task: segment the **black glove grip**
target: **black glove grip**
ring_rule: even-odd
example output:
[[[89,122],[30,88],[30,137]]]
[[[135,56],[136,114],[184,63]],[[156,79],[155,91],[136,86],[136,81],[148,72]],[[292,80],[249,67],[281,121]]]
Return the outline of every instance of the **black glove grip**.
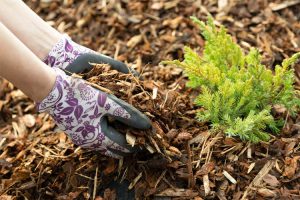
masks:
[[[108,64],[114,69],[120,72],[125,73],[131,73],[135,76],[137,76],[139,75],[136,71],[129,67],[128,67],[122,62],[115,60],[112,58],[101,54],[88,53],[81,55],[77,58],[70,64],[66,67],[66,70],[73,73],[82,73],[82,72],[91,70],[93,66],[87,63],[97,63]]]

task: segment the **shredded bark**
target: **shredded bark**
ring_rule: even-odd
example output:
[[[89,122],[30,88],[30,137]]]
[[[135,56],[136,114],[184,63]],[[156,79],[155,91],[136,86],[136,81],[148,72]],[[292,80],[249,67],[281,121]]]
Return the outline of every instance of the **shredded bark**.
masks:
[[[135,0],[129,1],[118,0],[112,1],[82,1],[66,0],[24,1],[50,24],[59,30],[67,33],[77,42],[102,53],[124,62],[135,69],[142,75],[143,79],[119,73],[105,65],[96,65],[93,71],[80,75],[98,88],[113,94],[135,106],[151,119],[153,126],[152,130],[142,131],[126,128],[122,125],[115,124],[116,128],[124,133],[130,144],[143,147],[144,151],[119,161],[103,156],[97,152],[84,150],[72,144],[65,134],[56,128],[55,124],[47,113],[36,114],[33,102],[6,80],[0,78],[0,195],[2,199],[117,199],[118,191],[112,185],[112,180],[124,183],[135,190],[135,199],[243,199],[299,199],[299,145],[300,139],[299,115],[293,118],[280,107],[274,107],[274,114],[286,116],[285,126],[280,135],[274,135],[270,141],[257,144],[250,144],[234,138],[225,138],[222,133],[213,133],[209,131],[209,124],[201,123],[195,119],[196,112],[199,108],[192,105],[197,92],[185,87],[186,79],[179,68],[158,65],[163,60],[183,59],[182,47],[186,44],[200,53],[204,41],[188,16],[195,16],[204,21],[209,12],[216,18],[215,23],[224,25],[246,52],[252,46],[259,48],[263,55],[263,62],[272,67],[287,57],[300,50],[299,13],[300,6],[299,1],[260,0],[238,1],[221,0],[211,1],[139,1]],[[297,78],[295,86],[299,90],[300,65],[295,65],[295,71]]]

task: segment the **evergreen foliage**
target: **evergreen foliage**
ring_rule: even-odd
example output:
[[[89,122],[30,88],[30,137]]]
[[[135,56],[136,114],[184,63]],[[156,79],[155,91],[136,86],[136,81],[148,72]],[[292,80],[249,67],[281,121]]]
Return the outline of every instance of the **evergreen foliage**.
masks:
[[[281,105],[288,109],[289,113],[295,114],[300,104],[298,96],[293,86],[294,82],[294,72],[291,66],[299,59],[300,53],[294,54],[291,58],[285,59],[281,65],[276,65],[274,71],[269,69],[261,63],[261,57],[257,49],[252,48],[246,56],[240,46],[233,41],[232,37],[228,34],[223,26],[219,28],[214,25],[212,17],[209,17],[207,23],[200,21],[196,18],[192,17],[193,21],[198,24],[203,36],[206,41],[202,57],[188,47],[184,47],[184,60],[165,61],[164,64],[174,64],[183,68],[189,79],[188,86],[194,88],[200,88],[201,92],[195,101],[196,105],[204,107],[203,111],[197,113],[197,118],[202,121],[208,121],[212,123],[213,129],[222,130],[227,136],[238,136],[243,140],[248,140],[253,142],[266,141],[270,138],[268,129],[275,133],[279,132],[279,126],[271,114],[271,108],[276,104]]]

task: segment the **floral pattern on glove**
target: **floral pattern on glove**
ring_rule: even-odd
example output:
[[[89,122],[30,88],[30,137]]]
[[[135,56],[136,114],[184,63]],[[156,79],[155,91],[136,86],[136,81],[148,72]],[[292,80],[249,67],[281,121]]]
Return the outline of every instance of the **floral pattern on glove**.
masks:
[[[101,125],[104,116],[108,115],[115,116],[127,119],[131,117],[127,111],[116,102],[109,98],[107,94],[88,85],[84,80],[69,76],[68,76],[61,70],[57,68],[53,68],[57,74],[55,85],[52,90],[46,98],[41,102],[37,104],[39,112],[48,112],[53,118],[61,130],[65,131],[75,144],[85,148],[97,150],[106,155],[117,158],[118,156],[112,153],[108,148],[129,152],[129,151],[116,143],[109,138],[105,136],[101,129]]]
[[[43,61],[48,65],[51,67],[58,67],[56,68],[64,69],[70,64],[79,56],[86,53],[95,53],[94,51],[78,44],[74,42],[66,35],[64,35],[52,48],[47,56]]]

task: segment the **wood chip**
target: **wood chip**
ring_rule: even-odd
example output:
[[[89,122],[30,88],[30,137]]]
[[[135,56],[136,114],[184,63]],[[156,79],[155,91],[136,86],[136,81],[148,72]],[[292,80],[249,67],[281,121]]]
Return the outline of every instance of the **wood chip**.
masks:
[[[257,187],[261,185],[261,181],[263,180],[264,176],[268,174],[270,170],[274,167],[275,163],[275,160],[271,160],[267,162],[260,171],[255,177],[245,191],[241,199],[244,200],[246,199],[248,194],[251,189],[253,189],[253,187]]]
[[[207,174],[203,176],[203,182],[205,194],[205,196],[209,195],[210,193],[209,178],[208,174]]]
[[[136,136],[135,136],[132,134],[128,132],[126,134],[126,139],[127,143],[133,147],[135,144],[136,140]]]
[[[231,183],[235,184],[238,182],[225,170],[223,170],[223,174]]]
[[[133,189],[133,188],[140,179],[141,178],[143,173],[141,173],[143,172],[139,173],[139,175],[135,178],[134,179],[130,184],[128,188],[129,190]]]
[[[275,3],[271,3],[270,6],[273,11],[278,11],[288,7],[296,5],[300,3],[300,0],[291,0],[289,1],[285,1],[281,3],[277,4]]]

